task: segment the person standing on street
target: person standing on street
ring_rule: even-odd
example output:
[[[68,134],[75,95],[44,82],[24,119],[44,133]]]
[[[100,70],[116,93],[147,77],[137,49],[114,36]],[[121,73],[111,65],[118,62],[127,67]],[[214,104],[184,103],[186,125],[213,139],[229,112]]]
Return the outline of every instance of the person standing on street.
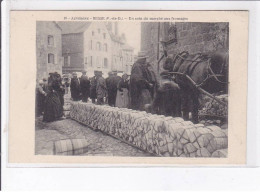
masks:
[[[107,89],[105,80],[102,76],[102,71],[98,71],[97,76],[97,86],[96,90],[97,96],[97,104],[101,105],[104,104],[104,98],[107,97]]]
[[[41,79],[38,84],[37,82],[36,93],[36,116],[38,117],[42,115],[44,111],[44,104],[45,98],[47,94],[43,89],[44,85],[44,83]]]
[[[154,75],[155,75],[151,70],[150,66],[147,61],[148,56],[145,55],[145,52],[139,52],[138,55],[138,59],[134,64],[131,71],[130,82],[130,88],[129,86],[130,92],[130,102],[131,106],[129,107],[135,110],[144,110],[145,106],[145,104],[151,104],[154,93],[154,88],[157,84],[157,81]]]
[[[94,71],[94,75],[90,80],[90,97],[92,101],[93,104],[95,104],[97,96],[96,90],[97,84],[97,71]]]
[[[85,69],[83,72],[82,70],[82,75],[80,79],[80,85],[82,96],[82,100],[83,102],[87,102],[89,97],[90,89],[90,82],[86,74],[86,73]]]
[[[106,78],[107,94],[107,101],[108,105],[113,106],[115,106],[116,93],[117,87],[115,84],[115,77],[113,73],[114,72],[110,72],[108,73],[109,77],[107,78]]]
[[[61,85],[60,82],[60,75],[55,72],[56,73],[51,73],[49,78],[48,79],[48,92],[46,98],[44,110],[43,121],[46,122],[50,122],[55,121],[61,119],[65,119],[65,117],[63,117],[63,107],[60,96],[58,91]]]
[[[118,84],[118,88],[116,100],[116,107],[123,108],[128,108],[129,106],[129,83],[128,76],[127,74],[123,74],[122,78],[119,82]]]
[[[71,92],[71,96],[74,102],[75,101],[79,101],[80,99],[80,92],[81,94],[80,87],[80,82],[78,78],[76,73],[75,72],[71,75],[73,75],[73,78],[71,80],[71,86],[70,84]]]
[[[59,96],[62,107],[64,106],[64,97],[65,91],[63,83],[62,85],[62,80],[61,75],[56,72],[54,72],[54,76],[56,77],[55,82],[58,82],[56,83],[55,83],[53,87],[54,87],[54,90],[56,90]]]
[[[48,90],[48,83],[46,78],[44,78],[42,79],[43,83],[43,88],[44,92],[46,92],[47,94]]]

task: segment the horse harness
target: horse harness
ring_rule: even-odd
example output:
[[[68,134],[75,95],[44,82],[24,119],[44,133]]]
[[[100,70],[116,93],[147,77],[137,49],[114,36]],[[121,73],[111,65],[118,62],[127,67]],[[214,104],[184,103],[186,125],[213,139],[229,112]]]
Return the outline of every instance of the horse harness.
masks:
[[[199,53],[195,55],[192,59],[187,59],[189,55],[190,54],[186,51],[185,51],[176,55],[173,61],[174,61],[174,64],[180,57],[181,61],[177,68],[178,69],[174,68],[173,72],[177,71],[184,62],[191,62],[186,69],[186,70],[183,74],[187,75],[191,77],[192,74],[197,66],[203,62],[207,62],[208,63],[207,68],[207,73],[208,71],[206,78],[200,83],[195,85],[200,87],[204,85],[208,79],[214,78],[216,81],[222,84],[226,84],[227,82],[220,81],[218,77],[220,77],[225,76],[220,74],[223,72],[223,71],[225,64],[227,64],[228,57],[227,53],[225,56],[224,63],[221,64],[221,69],[219,73],[219,74],[217,74],[212,70],[211,65],[211,57],[207,55]]]

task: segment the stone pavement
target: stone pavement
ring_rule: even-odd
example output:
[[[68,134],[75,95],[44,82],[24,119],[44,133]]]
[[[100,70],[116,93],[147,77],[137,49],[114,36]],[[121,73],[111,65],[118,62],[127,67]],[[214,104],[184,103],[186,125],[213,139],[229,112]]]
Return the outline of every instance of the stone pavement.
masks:
[[[134,156],[138,157],[153,156],[150,154],[144,152],[121,141],[98,131],[95,131],[87,127],[80,124],[74,120],[68,119],[47,123],[42,122],[42,117],[37,117],[35,123],[36,123],[35,140],[35,155],[53,155],[53,150],[54,142],[58,140],[73,138],[80,138],[80,139],[84,138],[90,143],[88,151],[82,155],[95,156]]]

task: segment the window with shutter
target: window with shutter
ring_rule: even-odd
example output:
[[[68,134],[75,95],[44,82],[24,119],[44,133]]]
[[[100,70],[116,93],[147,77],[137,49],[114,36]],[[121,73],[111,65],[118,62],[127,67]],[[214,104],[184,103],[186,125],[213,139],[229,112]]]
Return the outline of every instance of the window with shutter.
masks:
[[[104,51],[107,52],[107,44],[105,42],[104,47]]]
[[[55,63],[54,59],[55,61],[54,57],[55,59],[54,54],[50,53],[48,55],[48,63],[50,64],[54,64]]]
[[[93,64],[93,58],[94,57],[90,56],[90,65],[92,68]]]
[[[104,58],[104,68],[108,68],[108,59],[106,58]]]
[[[70,66],[70,56],[64,56],[64,66]]]

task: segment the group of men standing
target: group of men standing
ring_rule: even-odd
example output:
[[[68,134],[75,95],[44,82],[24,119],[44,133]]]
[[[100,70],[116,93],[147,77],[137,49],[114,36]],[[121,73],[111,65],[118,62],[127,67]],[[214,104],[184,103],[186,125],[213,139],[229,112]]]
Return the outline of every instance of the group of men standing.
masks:
[[[122,77],[118,76],[116,72],[109,72],[108,78],[104,79],[101,71],[94,71],[94,77],[88,79],[85,71],[82,72],[82,76],[78,79],[76,74],[74,73],[71,82],[71,96],[74,101],[82,100],[83,102],[87,102],[90,96],[92,103],[96,103],[100,105],[106,103],[111,106],[116,106],[117,97],[121,99],[120,95],[125,97],[126,100],[121,100],[128,104],[126,108],[131,108],[137,110],[144,110],[145,104],[151,103],[158,85],[157,79],[155,74],[150,64],[146,61],[147,57],[143,52],[139,52],[138,59],[133,65],[131,73],[130,80],[129,81],[127,75]],[[123,90],[128,92],[123,95]],[[118,93],[120,94],[118,97]],[[126,105],[122,105],[125,107]]]
[[[71,92],[71,98],[74,100],[72,101],[77,101],[82,100],[83,102],[87,102],[89,97],[90,83],[90,82],[87,76],[86,75],[86,71],[83,71],[82,74],[83,75],[79,78],[78,78],[76,73],[73,73],[72,76],[73,76],[71,80],[70,88]]]
[[[73,73],[73,77],[71,80],[71,85],[70,83],[71,91],[71,96],[73,100],[73,101],[77,101],[82,100],[83,102],[87,102],[89,97],[92,101],[92,103],[96,103],[100,105],[106,103],[111,106],[116,106],[116,101],[118,89],[119,85],[120,87],[120,91],[122,91],[123,84],[118,84],[122,81],[122,83],[126,83],[126,81],[119,76],[118,76],[116,71],[112,71],[108,73],[108,78],[104,79],[102,75],[103,75],[101,71],[96,71],[94,72],[94,76],[92,78],[88,79],[86,75],[86,71],[82,71],[82,77],[78,78],[76,73]],[[124,87],[128,87],[128,85]],[[128,77],[127,74],[126,77]]]
[[[87,102],[90,97],[92,101],[94,103],[100,104],[104,104],[104,99],[107,95],[107,89],[106,82],[102,75],[102,71],[94,71],[95,76],[89,79],[88,78],[86,74],[86,71],[82,71],[82,77],[78,78],[76,73],[72,73],[73,77],[72,77],[70,86],[71,88],[71,97],[73,101],[77,101],[82,100],[83,102]]]

